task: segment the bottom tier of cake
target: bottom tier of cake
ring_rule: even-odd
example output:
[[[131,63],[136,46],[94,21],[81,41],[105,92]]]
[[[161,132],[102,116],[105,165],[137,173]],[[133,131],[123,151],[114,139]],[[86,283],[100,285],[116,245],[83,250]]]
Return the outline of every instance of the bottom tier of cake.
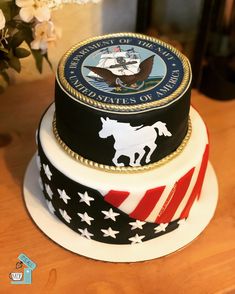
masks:
[[[49,210],[68,226],[79,234],[86,238],[112,244],[135,244],[155,238],[176,229],[181,223],[185,221],[195,200],[199,200],[208,160],[208,139],[205,126],[200,116],[193,108],[190,112],[192,131],[189,141],[179,155],[165,164],[154,169],[135,173],[114,173],[93,169],[78,162],[69,156],[58,144],[53,134],[52,125],[54,110],[54,104],[46,112],[41,121],[38,132],[38,153],[37,160],[40,171],[42,189],[48,204]]]

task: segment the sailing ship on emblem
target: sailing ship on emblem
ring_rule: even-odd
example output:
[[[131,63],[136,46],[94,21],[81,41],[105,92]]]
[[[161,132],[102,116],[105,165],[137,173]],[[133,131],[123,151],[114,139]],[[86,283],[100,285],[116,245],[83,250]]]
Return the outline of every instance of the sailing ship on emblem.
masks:
[[[140,53],[136,51],[134,47],[126,50],[120,46],[117,46],[112,48],[108,47],[100,50],[95,56],[99,55],[99,60],[97,66],[84,65],[89,71],[87,75],[88,80],[92,85],[105,91],[114,92],[125,93],[134,92],[140,90],[144,90],[156,85],[162,80],[163,76],[150,76],[153,67],[154,59],[154,55],[151,55],[143,60],[141,60]]]

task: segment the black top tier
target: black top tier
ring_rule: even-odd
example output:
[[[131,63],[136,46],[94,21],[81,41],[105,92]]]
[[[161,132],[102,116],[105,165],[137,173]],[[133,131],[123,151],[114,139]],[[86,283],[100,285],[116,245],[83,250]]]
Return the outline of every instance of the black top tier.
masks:
[[[93,166],[120,170],[120,167],[140,167],[153,164],[174,152],[180,145],[188,132],[188,118],[190,102],[190,94],[191,70],[187,58],[173,47],[156,39],[143,35],[128,33],[120,33],[93,38],[80,43],[72,48],[64,55],[59,64],[56,81],[55,95],[56,111],[56,121],[54,125],[54,130],[59,141],[74,157]]]

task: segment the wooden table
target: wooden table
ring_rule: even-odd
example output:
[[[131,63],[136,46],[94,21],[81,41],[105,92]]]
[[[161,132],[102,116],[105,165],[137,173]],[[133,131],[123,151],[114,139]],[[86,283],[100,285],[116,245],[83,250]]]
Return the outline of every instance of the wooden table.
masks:
[[[211,145],[210,159],[218,176],[219,186],[219,202],[214,218],[202,234],[188,246],[182,250],[162,258],[145,262],[125,264],[116,264],[91,260],[72,253],[60,247],[44,235],[37,227],[29,216],[25,207],[22,192],[22,183],[25,170],[29,161],[36,149],[34,136],[41,114],[53,99],[54,78],[52,77],[43,80],[9,87],[5,93],[0,98],[0,131],[1,135],[0,162],[0,187],[1,203],[0,226],[0,293],[86,293],[90,294],[169,293],[235,293],[235,157],[234,152],[235,136],[235,100],[227,102],[222,102],[209,99],[193,90],[192,104],[199,110],[209,129]],[[33,274],[33,283],[29,285],[11,285],[8,275],[14,270],[18,255],[22,252],[26,254],[37,263],[37,267]]]

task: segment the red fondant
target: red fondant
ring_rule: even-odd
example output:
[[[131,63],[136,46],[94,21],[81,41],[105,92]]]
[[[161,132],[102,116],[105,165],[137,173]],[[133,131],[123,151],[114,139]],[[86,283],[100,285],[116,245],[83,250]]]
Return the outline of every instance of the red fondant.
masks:
[[[199,198],[201,191],[203,182],[205,175],[206,170],[209,156],[209,146],[207,143],[207,145],[204,152],[201,165],[199,172],[198,177],[192,192],[188,201],[185,207],[180,216],[181,219],[186,218],[188,217],[190,210],[197,196]]]
[[[170,202],[175,192],[177,184],[177,181],[171,190],[168,196],[167,197],[167,198],[162,207],[158,215],[159,219],[160,217],[163,213]],[[156,221],[154,222],[157,222],[157,218]]]
[[[104,196],[104,200],[109,203],[115,207],[119,207],[122,203],[128,196],[130,193],[126,191],[121,191],[111,190]]]
[[[193,173],[195,168],[192,168],[190,171],[185,174],[182,178],[177,181],[176,187],[172,197],[168,205],[167,205],[165,210],[157,217],[156,222],[159,223],[169,223],[174,215],[177,209],[185,195],[188,189]]]
[[[205,150],[202,161],[199,174],[198,179],[199,183],[198,192],[198,199],[200,198],[201,192],[202,187],[205,175],[207,168],[209,157],[209,144],[207,144]]]
[[[153,189],[147,190],[145,194],[137,206],[129,216],[136,219],[141,220],[145,220],[149,215],[154,208],[161,196],[165,188],[165,186],[161,186]]]

